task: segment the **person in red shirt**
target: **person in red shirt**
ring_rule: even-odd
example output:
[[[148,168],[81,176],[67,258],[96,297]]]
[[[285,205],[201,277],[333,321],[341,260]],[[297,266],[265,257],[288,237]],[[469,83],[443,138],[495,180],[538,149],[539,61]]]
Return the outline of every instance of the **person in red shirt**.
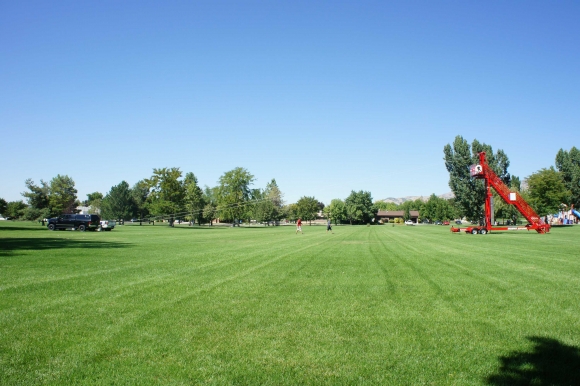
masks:
[[[300,231],[302,235],[303,233],[301,227],[302,221],[301,223],[301,218],[300,218],[298,219],[296,224],[297,224],[296,234],[297,234],[299,230]]]

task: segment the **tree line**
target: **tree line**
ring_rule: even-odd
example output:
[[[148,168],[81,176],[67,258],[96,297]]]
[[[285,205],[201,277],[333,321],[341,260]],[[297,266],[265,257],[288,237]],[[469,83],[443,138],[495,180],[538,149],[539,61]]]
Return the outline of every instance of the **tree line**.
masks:
[[[0,197],[0,213],[13,219],[34,220],[57,216],[63,213],[75,213],[78,206],[83,205],[90,207],[90,212],[99,214],[104,218],[123,220],[134,219],[178,219],[199,224],[212,224],[215,219],[236,224],[252,221],[276,225],[281,219],[311,221],[320,214],[336,223],[362,224],[373,222],[379,210],[403,210],[405,219],[409,219],[411,209],[419,211],[421,220],[431,221],[464,218],[474,221],[481,219],[485,200],[485,186],[482,180],[470,178],[469,166],[479,162],[478,153],[485,150],[489,166],[511,190],[519,192],[541,216],[557,212],[562,204],[580,206],[580,151],[573,146],[569,152],[560,148],[555,159],[555,167],[543,168],[523,180],[509,173],[509,158],[503,150],[494,151],[490,145],[475,140],[470,144],[460,135],[443,149],[445,166],[449,173],[449,184],[455,198],[444,199],[432,194],[427,201],[419,199],[399,204],[373,201],[369,191],[354,191],[345,199],[333,199],[328,206],[311,196],[303,196],[295,203],[285,205],[281,191],[274,178],[262,189],[252,187],[255,177],[246,169],[239,167],[225,173],[219,178],[217,186],[200,188],[194,172],[183,173],[178,167],[153,169],[152,175],[139,181],[132,186],[123,180],[105,193],[95,192],[88,194],[86,200],[80,202],[72,177],[58,175],[47,182],[42,180],[37,184],[30,179],[25,180],[26,191],[21,194],[26,201],[7,202]],[[496,218],[516,219],[518,214],[514,206],[505,203],[494,191],[494,213]]]

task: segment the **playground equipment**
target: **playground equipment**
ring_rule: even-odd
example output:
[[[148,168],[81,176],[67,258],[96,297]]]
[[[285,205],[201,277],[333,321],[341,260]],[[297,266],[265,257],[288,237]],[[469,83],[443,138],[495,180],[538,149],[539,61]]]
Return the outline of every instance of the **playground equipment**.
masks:
[[[571,209],[572,214],[574,214],[579,220],[580,218],[580,212],[579,212],[574,209],[574,204],[573,206],[572,204]]]
[[[574,220],[573,216],[580,218],[580,213],[574,209],[573,203],[570,207],[570,210],[568,210],[568,205],[563,203],[560,205],[560,209],[558,213],[551,216],[552,226],[570,226],[574,224]]]
[[[451,232],[459,232],[463,229],[466,233],[477,234],[485,234],[494,230],[500,231],[513,230],[535,230],[541,234],[549,232],[551,226],[545,222],[522,197],[519,193],[510,191],[500,178],[494,173],[487,163],[485,152],[479,152],[479,158],[480,164],[470,166],[470,173],[473,178],[485,179],[486,194],[484,224],[481,226],[477,226],[465,228],[451,228]],[[515,206],[518,211],[530,222],[524,227],[501,227],[493,226],[493,219],[492,198],[491,187],[493,187],[501,198],[507,203]]]

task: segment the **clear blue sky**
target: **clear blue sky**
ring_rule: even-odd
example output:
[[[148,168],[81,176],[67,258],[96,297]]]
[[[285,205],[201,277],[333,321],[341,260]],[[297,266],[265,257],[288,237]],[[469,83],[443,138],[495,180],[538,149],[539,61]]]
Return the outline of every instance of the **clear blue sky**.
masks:
[[[580,1],[349,1],[156,1],[4,1],[0,6],[0,196],[8,201],[20,200],[26,178],[49,180],[58,174],[73,177],[81,200],[94,190],[104,193],[123,180],[131,184],[150,176],[153,168],[172,167],[197,174],[200,185],[215,186],[221,174],[240,165],[256,176],[255,187],[263,187],[274,177],[289,203],[307,194],[328,204],[332,198],[346,198],[351,190],[370,190],[374,199],[449,192],[448,175],[443,162],[443,147],[460,134],[470,142],[476,138],[506,152],[511,162],[510,172],[523,178],[553,163],[558,150],[580,145]]]

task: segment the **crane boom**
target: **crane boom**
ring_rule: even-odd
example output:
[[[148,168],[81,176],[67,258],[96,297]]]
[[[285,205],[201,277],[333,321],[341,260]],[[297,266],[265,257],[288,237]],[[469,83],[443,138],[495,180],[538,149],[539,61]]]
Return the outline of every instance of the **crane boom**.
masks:
[[[533,229],[540,233],[547,233],[550,229],[550,225],[545,223],[544,221],[524,199],[518,192],[512,192],[490,167],[487,162],[485,152],[479,152],[479,165],[471,165],[471,176],[475,178],[485,179],[486,189],[485,216],[485,223],[483,227],[488,232],[492,230],[508,230],[511,228],[503,227],[493,227],[491,219],[491,201],[492,195],[490,190],[491,186],[505,202],[516,207],[517,210],[526,218],[529,223],[527,229]]]

